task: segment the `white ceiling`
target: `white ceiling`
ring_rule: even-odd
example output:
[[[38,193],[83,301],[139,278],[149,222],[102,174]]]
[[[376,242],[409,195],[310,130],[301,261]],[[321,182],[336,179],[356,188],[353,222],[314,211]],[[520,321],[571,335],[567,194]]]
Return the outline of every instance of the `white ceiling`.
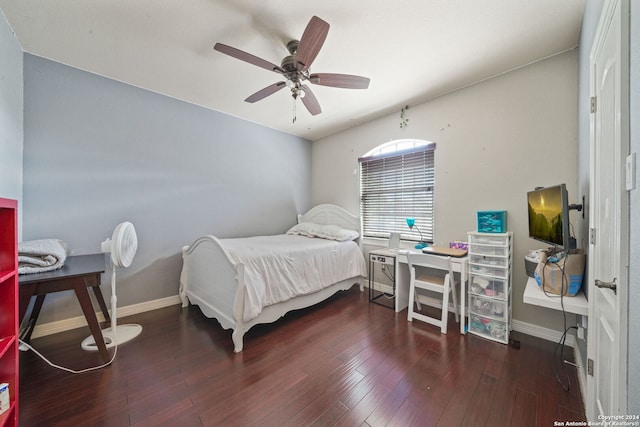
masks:
[[[0,7],[26,52],[296,135],[314,140],[418,103],[572,48],[578,43],[585,0],[323,0],[319,1],[275,0],[260,2],[253,0],[0,0]],[[356,74],[372,78],[368,90],[353,90],[311,86],[324,112],[314,118],[298,100],[296,122],[292,124],[293,100],[286,89],[253,104],[245,103],[244,99],[258,90],[282,79],[280,75],[214,51],[212,46],[219,41],[277,64],[288,54],[285,45],[288,40],[300,38],[309,20],[314,14],[331,24],[327,40],[311,68],[312,72]]]

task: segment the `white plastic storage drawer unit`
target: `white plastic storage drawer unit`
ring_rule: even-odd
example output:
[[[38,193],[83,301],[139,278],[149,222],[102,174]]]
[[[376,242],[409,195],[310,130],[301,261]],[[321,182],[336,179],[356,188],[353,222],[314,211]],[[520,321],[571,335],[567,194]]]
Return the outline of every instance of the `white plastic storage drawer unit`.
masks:
[[[469,292],[476,295],[489,296],[504,299],[505,291],[508,290],[506,279],[494,278],[489,278],[478,275],[474,275],[470,282],[470,288]]]
[[[469,332],[504,344],[508,343],[509,335],[511,328],[511,312],[513,236],[511,232],[503,233],[490,233],[468,232],[469,252],[469,316],[470,320]]]
[[[508,263],[509,261],[508,257],[504,256],[474,255],[476,254],[470,256],[470,262],[476,265],[480,265],[494,267],[508,267]]]
[[[508,343],[508,338],[509,330],[507,322],[499,321],[486,317],[470,313],[470,332],[485,338],[504,343]]]
[[[508,311],[507,306],[507,302],[492,298],[482,297],[475,295],[470,295],[470,301],[469,306],[470,310],[476,314],[507,322],[507,315]]]
[[[508,267],[497,267],[481,264],[475,264],[470,259],[470,272],[473,273],[490,277],[497,277],[505,279],[508,277]]]

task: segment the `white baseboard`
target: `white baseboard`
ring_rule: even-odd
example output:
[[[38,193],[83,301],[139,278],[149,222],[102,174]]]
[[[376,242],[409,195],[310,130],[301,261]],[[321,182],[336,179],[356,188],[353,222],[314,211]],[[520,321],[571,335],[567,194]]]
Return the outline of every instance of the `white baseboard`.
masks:
[[[88,325],[84,316],[80,316],[39,325],[36,326],[32,335],[32,339],[86,326]],[[117,311],[118,319],[128,316],[170,306],[174,305],[181,304],[180,297],[177,295],[160,299],[118,308]],[[97,312],[96,315],[100,323],[105,320],[102,312]]]
[[[558,342],[562,336],[562,332],[556,330],[545,328],[540,326],[517,320],[512,320],[512,329],[519,332],[553,342]],[[572,347],[575,347],[575,337],[571,334],[567,334],[565,344]]]

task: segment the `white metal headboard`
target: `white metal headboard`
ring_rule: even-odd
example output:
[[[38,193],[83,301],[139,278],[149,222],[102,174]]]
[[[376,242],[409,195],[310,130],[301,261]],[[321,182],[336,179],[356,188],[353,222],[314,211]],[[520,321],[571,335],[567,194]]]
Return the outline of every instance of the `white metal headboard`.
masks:
[[[329,204],[321,204],[314,207],[304,214],[298,214],[298,223],[303,222],[311,222],[323,225],[336,225],[342,228],[356,231],[360,233],[360,218],[353,215],[344,209],[335,205]]]

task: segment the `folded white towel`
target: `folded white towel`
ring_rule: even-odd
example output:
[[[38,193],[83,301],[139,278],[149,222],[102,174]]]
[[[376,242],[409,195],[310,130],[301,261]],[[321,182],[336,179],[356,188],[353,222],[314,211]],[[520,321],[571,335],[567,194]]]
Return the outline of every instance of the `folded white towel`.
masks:
[[[39,273],[58,269],[63,267],[65,261],[67,256],[67,248],[66,243],[58,239],[41,239],[30,241],[22,242],[18,244],[18,254],[19,274]]]

